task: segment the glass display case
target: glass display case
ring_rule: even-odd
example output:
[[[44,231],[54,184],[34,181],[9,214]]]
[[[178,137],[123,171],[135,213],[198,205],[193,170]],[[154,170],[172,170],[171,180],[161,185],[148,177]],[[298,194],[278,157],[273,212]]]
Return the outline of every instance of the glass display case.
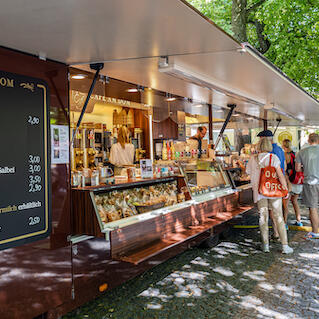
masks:
[[[152,212],[153,214],[157,211],[161,212],[171,210],[169,209],[164,210],[161,208],[168,208],[185,201],[185,195],[177,189],[177,181],[173,178],[169,178],[158,181],[155,181],[151,184],[137,184],[133,187],[129,187],[125,189],[111,190],[104,190],[92,192],[91,196],[95,211],[97,217],[101,226],[101,229],[108,229],[134,223],[141,219],[145,219],[147,215],[140,217],[140,215]]]
[[[107,232],[138,223],[145,220],[154,218],[159,215],[162,215],[191,204],[191,197],[185,184],[183,177],[172,176],[170,177],[147,179],[137,179],[133,181],[120,184],[93,187],[73,188],[73,232],[76,234],[86,234],[100,237],[104,236],[108,237]]]
[[[221,164],[215,161],[199,161],[196,163],[183,165],[184,172],[189,188],[191,192],[192,196],[194,196],[226,188],[231,187],[230,181],[227,175],[224,171]]]
[[[198,161],[193,163],[186,163],[182,164],[184,174],[187,185],[193,199],[197,201],[203,201],[219,197],[229,193],[233,192],[232,185],[227,173],[224,170],[222,164],[216,161],[202,161]]]

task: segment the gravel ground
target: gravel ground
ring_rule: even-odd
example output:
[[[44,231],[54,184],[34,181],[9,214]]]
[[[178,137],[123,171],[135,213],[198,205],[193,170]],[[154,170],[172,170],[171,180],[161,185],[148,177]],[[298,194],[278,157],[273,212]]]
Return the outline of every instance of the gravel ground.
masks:
[[[319,318],[319,240],[307,241],[302,238],[305,233],[298,231],[289,231],[290,244],[295,250],[292,255],[282,255],[280,251],[280,244],[272,243],[270,253],[266,254],[258,250],[260,235],[258,229],[241,229],[234,231],[234,235],[230,238],[219,243],[219,245],[211,249],[194,248],[156,267],[142,275],[90,302],[73,312],[63,317],[63,319],[77,318],[104,319],[108,318],[127,319],[152,319],[159,318],[185,319],[262,318],[295,318],[299,319],[312,318]],[[247,223],[252,224],[257,224],[257,214],[248,217]],[[306,223],[306,210],[302,209]]]

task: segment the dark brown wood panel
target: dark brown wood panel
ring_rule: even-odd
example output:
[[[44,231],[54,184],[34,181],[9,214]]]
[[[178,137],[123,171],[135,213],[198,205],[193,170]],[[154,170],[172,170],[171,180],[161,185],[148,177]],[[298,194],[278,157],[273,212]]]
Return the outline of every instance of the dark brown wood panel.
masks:
[[[214,217],[208,219],[200,225],[194,226],[190,226],[184,229],[182,228],[176,229],[176,231],[166,235],[161,239],[157,241],[151,242],[139,249],[138,248],[130,251],[120,256],[115,256],[112,258],[132,263],[136,265],[164,251],[182,243],[183,242],[210,230],[213,227],[221,224],[226,222],[230,220],[236,216],[243,213],[252,208],[252,206],[244,206],[227,212],[221,212],[217,213]]]

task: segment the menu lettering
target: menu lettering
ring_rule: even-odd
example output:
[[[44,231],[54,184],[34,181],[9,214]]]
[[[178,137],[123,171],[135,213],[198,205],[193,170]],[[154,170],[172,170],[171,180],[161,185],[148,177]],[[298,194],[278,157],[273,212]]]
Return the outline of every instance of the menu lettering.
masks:
[[[49,94],[47,85],[43,80],[0,71],[0,143],[1,147],[0,166],[0,250],[20,245],[47,237],[50,233],[50,200],[51,196],[50,189],[50,179],[49,119],[48,98]]]

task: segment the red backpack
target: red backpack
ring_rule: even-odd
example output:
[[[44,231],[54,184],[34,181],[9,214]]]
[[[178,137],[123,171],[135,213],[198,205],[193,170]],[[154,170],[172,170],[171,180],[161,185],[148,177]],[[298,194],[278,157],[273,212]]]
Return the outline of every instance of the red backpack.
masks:
[[[288,171],[288,173],[289,181],[293,184],[303,184],[304,178],[304,173],[302,172],[297,172],[295,169],[295,155],[292,151],[290,154],[290,161],[291,167]]]

